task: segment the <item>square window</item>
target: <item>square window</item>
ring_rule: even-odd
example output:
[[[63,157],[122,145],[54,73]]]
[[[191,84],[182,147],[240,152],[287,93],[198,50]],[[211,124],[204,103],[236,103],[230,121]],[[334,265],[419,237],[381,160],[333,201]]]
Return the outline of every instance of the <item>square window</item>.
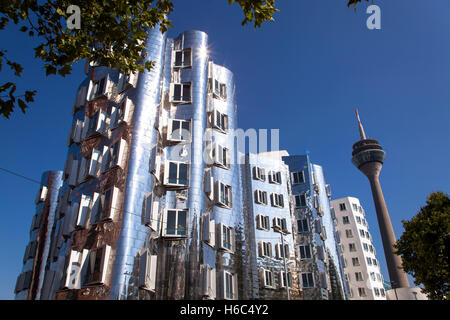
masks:
[[[306,182],[305,181],[304,171],[301,171],[297,172],[293,172],[292,175],[292,181],[294,185],[298,184],[302,184]]]
[[[306,205],[306,195],[304,194],[299,194],[301,195],[296,195],[294,196],[295,200],[295,206],[298,208],[307,206]]]
[[[187,227],[188,219],[188,210],[176,209],[168,209],[166,212],[164,222],[164,226],[163,235],[170,237],[186,237],[187,233],[188,225]]]
[[[300,219],[298,220],[297,221],[298,229],[298,233],[300,233],[309,232],[309,228],[308,221],[307,219]]]

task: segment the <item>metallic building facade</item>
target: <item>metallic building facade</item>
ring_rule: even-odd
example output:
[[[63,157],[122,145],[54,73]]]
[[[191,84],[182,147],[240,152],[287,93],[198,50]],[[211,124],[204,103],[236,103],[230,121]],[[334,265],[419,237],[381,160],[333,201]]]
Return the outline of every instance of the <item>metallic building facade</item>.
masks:
[[[298,156],[283,156],[283,161],[288,165],[291,177],[291,185],[292,201],[294,209],[294,216],[293,231],[296,236],[295,245],[298,251],[297,258],[297,266],[302,292],[302,298],[306,300],[316,300],[347,299],[348,286],[344,278],[342,259],[338,246],[339,239],[337,239],[333,221],[335,217],[330,207],[331,190],[326,183],[322,168],[312,163],[307,154]]]
[[[330,194],[321,167],[311,164],[308,156],[290,156],[285,152],[241,155],[236,149],[236,136],[238,132],[234,77],[231,71],[214,63],[209,57],[207,35],[200,31],[187,31],[172,39],[156,30],[150,30],[147,42],[147,59],[154,62],[152,69],[143,73],[127,74],[92,64],[85,67],[86,78],[79,86],[72,111],[73,119],[67,142],[68,150],[64,171],[43,178],[43,184],[53,190],[44,202],[52,203],[42,244],[45,250],[36,253],[27,247],[27,259],[15,290],[17,299],[141,300],[152,299],[288,299],[299,299],[342,299],[347,297],[329,202]],[[306,219],[305,230],[299,230],[299,219]],[[36,260],[40,261],[40,269],[31,269]],[[299,183],[297,172],[302,172],[303,181]],[[34,229],[31,240],[37,237]],[[295,196],[304,195],[304,200]]]

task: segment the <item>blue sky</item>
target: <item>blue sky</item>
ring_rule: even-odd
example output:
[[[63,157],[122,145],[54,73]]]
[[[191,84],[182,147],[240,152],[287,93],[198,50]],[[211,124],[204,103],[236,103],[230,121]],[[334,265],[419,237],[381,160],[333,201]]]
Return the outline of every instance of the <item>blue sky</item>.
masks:
[[[309,151],[312,161],[323,166],[327,180],[331,185],[334,198],[349,196],[358,197],[365,208],[384,277],[387,273],[371,194],[367,180],[350,162],[352,145],[359,138],[353,109],[358,106],[368,137],[377,138],[388,154],[381,176],[382,187],[397,237],[403,232],[401,219],[410,219],[425,203],[426,196],[433,191],[442,190],[448,193],[450,189],[450,132],[448,127],[450,96],[450,2],[446,0],[420,1],[416,0],[376,1],[382,9],[382,30],[369,31],[366,26],[366,2],[355,11],[346,8],[346,0],[299,1],[293,0],[276,1],[280,11],[275,15],[276,23],[264,24],[261,30],[241,26],[242,14],[237,5],[229,6],[227,0],[175,0],[174,27],[168,34],[173,37],[185,30],[194,29],[209,33],[213,60],[231,69],[235,73],[240,128],[255,128],[280,129],[280,145],[292,155]],[[22,77],[18,82],[19,87],[38,89],[38,96],[25,116],[18,111],[8,120],[0,119],[0,133],[3,138],[0,150],[0,166],[38,180],[44,170],[63,168],[67,151],[66,140],[71,124],[71,110],[77,85],[83,79],[82,64],[75,66],[72,74],[64,79],[54,76],[46,78],[41,63],[34,60],[33,43],[19,32],[10,29],[0,33],[0,39],[11,55],[26,68]],[[0,171],[0,198],[2,217],[0,228],[0,299],[12,299],[16,279],[21,269],[24,250],[28,241],[37,185]],[[1,72],[0,80],[3,84],[12,75]]]

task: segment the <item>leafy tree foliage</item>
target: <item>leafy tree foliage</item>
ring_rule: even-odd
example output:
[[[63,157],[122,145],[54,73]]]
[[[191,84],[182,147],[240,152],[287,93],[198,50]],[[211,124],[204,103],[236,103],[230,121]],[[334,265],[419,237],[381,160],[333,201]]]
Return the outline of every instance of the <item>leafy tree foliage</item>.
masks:
[[[158,27],[164,32],[173,25],[167,17],[175,9],[172,0],[49,0],[45,1],[31,0],[2,0],[0,8],[0,30],[4,30],[9,25],[15,25],[28,36],[38,38],[41,44],[34,48],[36,58],[44,62],[46,75],[56,75],[65,76],[71,73],[73,64],[81,60],[85,60],[118,69],[124,72],[151,70],[152,62],[146,60],[142,53],[145,46],[146,29]],[[253,22],[255,28],[260,28],[265,21],[273,21],[273,15],[278,11],[275,6],[275,0],[227,0],[230,5],[237,3],[242,9],[244,17],[242,25]],[[22,94],[16,95],[16,84],[10,81],[0,86],[0,115],[7,119],[17,105],[24,113],[28,107],[27,103],[33,102],[37,90],[27,90]],[[78,5],[81,10],[81,29],[70,29],[66,27],[66,22],[73,12],[65,12],[70,5]],[[7,50],[0,48],[0,73],[4,62],[13,71],[15,76],[20,77],[24,68],[18,63],[11,60],[7,54]],[[362,0],[349,0],[348,5],[355,5]]]
[[[415,278],[415,285],[424,284],[424,293],[428,294],[430,299],[449,300],[450,284],[450,200],[448,195],[441,192],[431,193],[427,200],[426,206],[421,208],[418,214],[409,221],[402,221],[405,231],[395,245],[398,254],[402,256],[403,262],[403,269]]]

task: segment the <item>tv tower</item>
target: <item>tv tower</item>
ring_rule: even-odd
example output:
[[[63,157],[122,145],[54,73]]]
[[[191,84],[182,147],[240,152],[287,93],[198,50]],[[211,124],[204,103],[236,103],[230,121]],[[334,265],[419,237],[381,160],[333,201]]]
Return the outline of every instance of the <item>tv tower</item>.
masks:
[[[392,288],[410,288],[409,282],[406,274],[402,268],[402,260],[400,256],[394,253],[394,246],[396,239],[384,198],[379,180],[379,175],[386,155],[382,148],[379,144],[377,140],[371,139],[367,139],[359,115],[357,108],[356,113],[359,125],[359,131],[361,139],[353,145],[352,162],[360,171],[366,175],[370,183],[378,221],[380,231],[388,270]]]

